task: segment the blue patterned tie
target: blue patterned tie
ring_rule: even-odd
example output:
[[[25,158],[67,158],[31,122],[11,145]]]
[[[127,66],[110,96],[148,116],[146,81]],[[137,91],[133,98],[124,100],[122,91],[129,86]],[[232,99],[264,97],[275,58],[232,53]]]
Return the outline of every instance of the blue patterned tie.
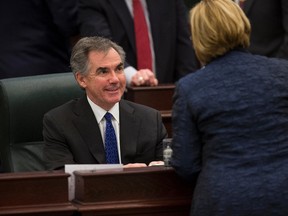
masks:
[[[111,120],[112,116],[113,115],[108,112],[105,115],[106,122],[105,141],[106,162],[108,164],[119,164],[119,159],[117,147],[117,141],[114,129]]]

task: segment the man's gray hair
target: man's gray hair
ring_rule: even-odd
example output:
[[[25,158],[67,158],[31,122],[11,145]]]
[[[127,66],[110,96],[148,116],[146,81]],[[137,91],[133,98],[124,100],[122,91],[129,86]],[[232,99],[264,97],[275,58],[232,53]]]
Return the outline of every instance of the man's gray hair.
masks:
[[[114,42],[109,39],[101,37],[93,36],[95,37],[85,37],[79,40],[73,48],[72,51],[70,61],[71,66],[73,73],[79,72],[83,74],[87,74],[89,70],[89,64],[88,55],[90,51],[94,51],[104,53],[106,54],[112,47],[120,56],[121,60],[124,65],[125,59],[125,53],[122,47],[118,45]]]

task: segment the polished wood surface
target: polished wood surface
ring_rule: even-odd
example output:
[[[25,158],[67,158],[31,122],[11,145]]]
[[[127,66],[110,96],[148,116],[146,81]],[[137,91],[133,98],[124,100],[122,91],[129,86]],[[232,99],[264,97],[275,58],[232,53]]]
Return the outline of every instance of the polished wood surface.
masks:
[[[26,215],[72,215],[76,211],[76,207],[71,204],[68,200],[68,183],[67,178],[70,175],[62,172],[30,172],[24,173],[12,173],[0,174],[0,215],[19,215],[17,214]]]
[[[136,87],[127,87],[127,89],[124,95],[124,99],[131,101],[151,107],[156,109],[160,111],[162,116],[163,122],[167,130],[169,138],[170,137],[172,137],[172,128],[171,117],[172,113],[173,97],[175,86],[174,84],[160,84],[159,86],[151,87],[146,86]]]
[[[129,168],[122,171],[109,172],[99,171],[81,171],[75,172],[75,198],[74,202],[78,204],[78,208],[82,215],[149,215],[189,215],[189,211],[191,203],[193,189],[194,185],[189,184],[178,177],[172,168],[168,168],[161,166],[156,167],[138,168]]]
[[[149,106],[154,108],[160,111],[167,110],[171,110],[172,106],[172,98],[174,93],[175,85],[173,84],[162,84],[158,86],[148,87],[150,86],[132,87],[127,87],[127,91],[125,93],[125,99]]]
[[[115,171],[110,170],[92,171],[75,171],[76,192],[74,200],[68,202],[68,178],[70,175],[62,171],[52,172],[5,173],[0,175],[0,215],[9,215],[56,216],[60,215],[87,216],[93,215],[128,216],[136,215],[139,216],[188,216],[191,202],[194,185],[183,181],[180,177],[177,176],[173,168],[168,168],[162,166],[133,168]]]

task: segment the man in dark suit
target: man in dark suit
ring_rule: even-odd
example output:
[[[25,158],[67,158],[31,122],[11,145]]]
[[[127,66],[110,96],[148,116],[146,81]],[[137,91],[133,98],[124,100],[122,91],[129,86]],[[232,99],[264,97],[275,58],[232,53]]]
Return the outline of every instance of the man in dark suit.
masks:
[[[107,122],[103,116],[108,112],[112,114],[112,123],[116,133],[119,162],[127,166],[145,166],[154,161],[162,160],[162,140],[168,135],[162,122],[160,113],[155,109],[121,99],[126,86],[126,81],[124,71],[125,54],[122,48],[115,43],[106,38],[96,37],[88,37],[80,39],[72,51],[71,66],[77,81],[81,88],[85,89],[86,95],[82,98],[73,100],[45,114],[43,122],[44,127],[43,134],[45,143],[44,152],[44,159],[49,170],[56,169],[61,169],[66,164],[98,164],[107,163],[105,136],[105,125]]]
[[[5,0],[0,2],[0,26],[1,30],[0,51],[0,78],[7,78],[42,74],[57,73],[71,71],[69,64],[70,53],[72,47],[71,40],[78,35],[77,16],[77,0],[62,1],[62,0]]]
[[[142,0],[141,2],[145,12],[150,32],[151,45],[154,58],[154,67],[152,71],[159,83],[173,83],[185,75],[194,71],[199,67],[192,47],[187,16],[187,8],[182,0]],[[143,71],[137,67],[137,61],[133,19],[132,0],[80,0],[79,6],[80,34],[83,36],[103,36],[111,39],[123,47],[127,55],[125,67],[125,73],[128,84],[136,85],[145,84],[155,84],[155,82],[150,83],[148,79],[151,71]],[[138,83],[138,78],[144,77],[146,82]]]
[[[276,57],[281,58],[288,59],[288,1],[284,0],[245,0],[243,9],[250,21],[252,29],[251,36],[251,44],[249,49],[252,53],[257,54],[264,55],[270,57]]]

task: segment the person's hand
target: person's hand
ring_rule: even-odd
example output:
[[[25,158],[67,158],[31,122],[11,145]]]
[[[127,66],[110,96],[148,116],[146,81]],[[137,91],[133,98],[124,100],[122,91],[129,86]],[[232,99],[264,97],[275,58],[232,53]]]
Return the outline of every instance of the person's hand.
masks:
[[[164,165],[164,161],[153,161],[149,163],[149,166],[160,166]]]
[[[142,70],[137,71],[135,75],[132,77],[130,85],[133,86],[156,86],[158,85],[158,81],[155,76],[155,75],[151,70],[147,69],[140,69]]]
[[[130,163],[122,166],[124,167],[122,168],[129,168],[142,167],[146,167],[148,166],[144,163]]]

